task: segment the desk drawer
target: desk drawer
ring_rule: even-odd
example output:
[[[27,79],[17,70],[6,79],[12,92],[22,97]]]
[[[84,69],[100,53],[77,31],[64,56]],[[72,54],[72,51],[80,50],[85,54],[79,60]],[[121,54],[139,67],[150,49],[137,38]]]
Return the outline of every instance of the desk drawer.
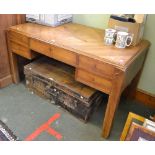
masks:
[[[12,52],[13,52],[28,59],[33,59],[36,55],[30,51],[30,49],[21,45],[18,44],[10,41],[10,45]]]
[[[50,45],[41,41],[33,39],[30,39],[30,49],[31,49],[37,52],[47,56],[52,57],[52,51],[51,53],[52,50]]]
[[[25,36],[19,33],[11,31],[9,31],[9,39],[12,41],[24,46],[28,47],[29,45],[29,41],[28,37]]]
[[[111,89],[111,81],[108,80],[102,77],[91,73],[81,69],[77,69],[76,72],[76,80],[85,84],[89,86],[97,89],[106,93],[109,93]]]
[[[61,61],[67,64],[74,66],[76,66],[76,54],[68,50],[66,50],[62,48],[54,47],[53,53],[52,57],[57,60]]]
[[[98,74],[102,76],[103,74],[103,76],[107,76],[107,77],[111,78],[114,72],[114,68],[110,65],[105,63],[103,63],[97,60],[95,60],[91,58],[89,58],[85,56],[79,56],[79,65],[78,65],[79,67],[87,70],[91,72],[95,72],[93,73]]]

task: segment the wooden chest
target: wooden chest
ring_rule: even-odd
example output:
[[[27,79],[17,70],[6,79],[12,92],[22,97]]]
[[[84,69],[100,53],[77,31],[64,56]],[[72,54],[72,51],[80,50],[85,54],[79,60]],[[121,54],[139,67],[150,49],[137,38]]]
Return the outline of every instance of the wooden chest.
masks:
[[[35,93],[45,98],[50,99],[52,103],[60,105],[73,114],[82,119],[85,121],[87,121],[91,113],[103,100],[103,94],[100,92],[79,82],[75,81],[74,74],[75,76],[75,71],[73,67],[57,61],[53,59],[45,57],[43,57],[29,64],[24,67],[24,71],[26,80],[26,84],[29,89]]]

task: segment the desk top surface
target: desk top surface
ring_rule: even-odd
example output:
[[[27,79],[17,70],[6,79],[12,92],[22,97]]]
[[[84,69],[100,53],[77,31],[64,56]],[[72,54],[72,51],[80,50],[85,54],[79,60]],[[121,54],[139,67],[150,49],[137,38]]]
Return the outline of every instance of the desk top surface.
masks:
[[[72,23],[65,24],[54,28],[37,24],[30,23],[27,23],[18,25],[10,27],[10,30],[17,31],[31,38],[35,38],[56,46],[61,47],[68,50],[94,58],[113,65],[123,70],[125,70],[131,63],[141,52],[149,47],[150,43],[146,40],[142,40],[138,45],[133,47],[133,46],[123,49],[119,49],[114,46],[105,46],[103,41],[104,35],[104,30],[94,28],[85,26],[83,25]]]

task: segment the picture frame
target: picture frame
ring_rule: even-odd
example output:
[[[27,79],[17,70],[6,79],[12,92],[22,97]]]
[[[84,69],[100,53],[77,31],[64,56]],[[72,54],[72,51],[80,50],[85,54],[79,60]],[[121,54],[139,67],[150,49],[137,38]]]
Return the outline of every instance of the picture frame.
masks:
[[[4,122],[0,120],[0,141],[17,141],[18,140],[17,136],[14,135],[14,134],[10,129]]]
[[[125,140],[128,141],[155,141],[155,132],[152,131],[146,128],[145,127],[133,122],[132,122],[131,126]]]
[[[144,127],[155,132],[155,122],[151,121],[152,120],[145,119],[144,123],[143,124]]]
[[[130,127],[132,123],[133,122],[134,122],[140,125],[144,125],[143,124],[145,120],[145,117],[143,117],[134,113],[130,112],[129,112],[125,125],[122,133],[121,134],[120,141],[124,141],[125,140],[128,133]]]

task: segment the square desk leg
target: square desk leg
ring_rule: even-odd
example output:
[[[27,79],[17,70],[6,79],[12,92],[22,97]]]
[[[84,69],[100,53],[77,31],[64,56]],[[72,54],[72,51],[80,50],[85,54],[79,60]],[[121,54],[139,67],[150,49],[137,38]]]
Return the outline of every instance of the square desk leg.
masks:
[[[9,36],[9,31],[6,32],[7,38],[7,42],[9,54],[10,65],[12,78],[13,83],[17,84],[18,83],[20,82],[19,73],[18,66],[17,55],[16,54],[12,52],[11,47]]]
[[[11,69],[12,79],[15,84],[19,83],[20,80],[19,75],[18,64],[17,59],[17,55],[14,53],[10,51],[9,53],[10,59],[10,63]]]
[[[104,138],[108,138],[109,135],[111,130],[114,117],[116,110],[120,100],[120,98],[122,91],[123,82],[124,78],[124,75],[121,71],[121,74],[116,75],[116,76],[113,81],[112,84],[112,89],[109,95],[109,97],[107,105],[104,119],[103,124],[102,135]]]
[[[135,98],[134,94],[135,95],[137,88],[138,84],[142,71],[142,69],[140,69],[140,70],[131,82],[129,86],[128,85],[127,89],[125,93],[127,94],[125,94],[127,99],[134,99]]]

